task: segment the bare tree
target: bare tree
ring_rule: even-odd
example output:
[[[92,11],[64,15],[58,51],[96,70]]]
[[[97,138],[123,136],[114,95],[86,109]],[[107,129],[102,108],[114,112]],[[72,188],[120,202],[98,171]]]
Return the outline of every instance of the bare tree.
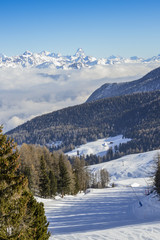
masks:
[[[100,179],[102,188],[104,188],[108,185],[109,181],[109,174],[107,170],[106,169],[102,169],[100,172]]]

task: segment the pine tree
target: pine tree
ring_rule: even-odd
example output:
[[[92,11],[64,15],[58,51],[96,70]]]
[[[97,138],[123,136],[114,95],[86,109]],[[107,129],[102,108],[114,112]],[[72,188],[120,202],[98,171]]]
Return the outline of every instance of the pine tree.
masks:
[[[48,224],[46,218],[44,214],[44,209],[42,204],[37,202],[33,197],[31,193],[28,188],[28,180],[23,175],[19,174],[18,168],[19,166],[18,158],[19,156],[16,146],[13,140],[7,138],[2,132],[2,127],[0,127],[0,239],[5,240],[36,240],[45,240],[49,239],[50,234],[48,232]]]
[[[73,169],[75,177],[75,194],[77,194],[81,189],[80,183],[81,185],[80,181],[81,171],[80,172],[81,168],[80,160],[77,156],[74,160],[73,165]]]
[[[154,179],[154,183],[155,189],[159,196],[160,194],[160,155],[157,155],[157,163],[155,175]]]
[[[43,155],[41,158],[40,165],[40,169],[39,188],[40,194],[41,196],[46,198],[46,197],[50,196],[50,185],[49,178],[47,172],[45,163]]]
[[[26,176],[28,180],[28,186],[30,190],[32,190],[33,180],[32,179],[31,170],[29,166],[25,166],[23,172],[24,176]]]
[[[30,199],[29,203],[28,201],[28,208],[26,221],[30,223],[29,224],[30,228],[28,228],[27,235],[28,233],[28,238],[26,238],[26,240],[30,239],[30,240],[34,239],[35,240],[48,240],[50,236],[50,233],[48,233],[48,227],[49,223],[47,223],[45,214],[44,207],[43,203],[37,203],[33,196]],[[29,218],[29,221],[28,220]],[[31,219],[33,220],[30,220]]]
[[[88,183],[88,175],[89,175],[86,166],[85,168],[85,163],[84,159],[79,159],[77,156],[74,160],[73,164],[73,168],[75,176],[75,193],[79,193],[77,192],[86,190]]]
[[[53,171],[49,171],[49,175],[50,185],[50,197],[52,197],[56,195],[57,189],[57,182],[54,174]]]
[[[69,174],[66,167],[64,161],[62,153],[59,158],[59,172],[60,170],[59,175],[58,186],[58,190],[61,194],[63,198],[65,194],[69,193],[70,189],[69,187],[70,185],[71,180],[69,176]]]

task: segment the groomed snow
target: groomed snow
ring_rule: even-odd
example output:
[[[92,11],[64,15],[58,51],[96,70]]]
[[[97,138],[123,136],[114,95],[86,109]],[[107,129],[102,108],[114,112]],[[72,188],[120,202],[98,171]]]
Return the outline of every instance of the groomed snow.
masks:
[[[82,193],[75,196],[65,196],[63,200],[57,196],[55,200],[47,199],[37,199],[44,202],[46,214],[49,222],[50,222],[49,229],[52,233],[50,240],[114,240],[137,240],[141,239],[148,240],[159,240],[160,232],[160,203],[157,197],[153,193],[146,196],[148,189],[151,190],[152,178],[150,178],[155,170],[155,160],[157,155],[160,151],[154,151],[145,153],[130,155],[124,157],[110,162],[90,166],[90,170],[95,173],[104,167],[111,173],[111,182],[115,183],[116,187],[112,188],[98,189],[89,189],[86,194]],[[138,203],[141,202],[142,206]]]
[[[118,135],[118,136],[101,139],[98,140],[93,142],[89,142],[78,147],[77,147],[73,150],[67,153],[66,154],[70,156],[77,156],[77,150],[79,153],[79,155],[84,155],[84,156],[92,154],[99,156],[103,156],[106,155],[107,151],[112,147],[113,151],[116,144],[118,147],[120,143],[125,143],[129,141],[131,141],[131,139],[125,138],[123,138],[123,135]]]
[[[144,179],[147,177],[151,177],[155,171],[155,166],[156,157],[159,152],[157,149],[156,151],[152,151],[144,153],[128,155],[115,160],[99,164],[97,164],[89,166],[89,168],[92,173],[97,173],[102,169],[107,169],[110,175],[111,181],[116,182],[116,183],[120,181],[128,181],[132,180],[134,183],[137,179],[141,178]]]

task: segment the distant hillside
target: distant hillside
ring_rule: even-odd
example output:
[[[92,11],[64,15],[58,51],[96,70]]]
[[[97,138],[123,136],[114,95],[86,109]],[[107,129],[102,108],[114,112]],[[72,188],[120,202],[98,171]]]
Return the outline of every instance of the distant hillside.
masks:
[[[141,79],[129,82],[119,83],[107,83],[103,85],[92,93],[90,97],[88,98],[87,102],[89,102],[109,97],[119,96],[129,94],[140,92],[145,92],[157,90],[160,90],[160,67],[152,71],[143,77]]]
[[[160,104],[160,91],[155,91],[157,92],[140,93],[105,99],[72,107],[67,108],[47,114],[37,117],[31,120],[7,133],[8,136],[13,137],[18,144],[27,143],[39,144],[44,145],[50,142],[62,141],[61,147],[65,147],[66,152],[72,148],[71,144],[78,145],[101,138],[122,134],[126,137],[132,138],[134,140],[126,144],[132,153],[132,149],[141,151],[146,150],[144,151],[160,148]],[[121,148],[121,151],[126,151],[126,149]]]

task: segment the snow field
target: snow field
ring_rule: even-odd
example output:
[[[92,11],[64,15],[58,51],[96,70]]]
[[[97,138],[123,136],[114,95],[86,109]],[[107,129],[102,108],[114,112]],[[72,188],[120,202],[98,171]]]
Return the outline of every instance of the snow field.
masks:
[[[103,163],[89,166],[89,170],[93,173],[97,173],[98,172],[102,169],[107,169],[110,175],[111,181],[115,181],[115,182],[123,180],[131,181],[135,182],[137,178],[141,178],[145,179],[147,177],[152,177],[155,171],[156,163],[156,157],[158,153],[160,153],[159,149],[154,151],[152,151],[144,153],[127,155],[118,159]]]
[[[120,143],[128,143],[126,142],[131,141],[131,139],[123,138],[123,135],[118,135],[118,136],[106,138],[100,139],[96,141],[92,142],[89,142],[80,146],[81,147],[77,147],[73,150],[67,153],[66,154],[66,155],[73,156],[77,156],[77,151],[79,151],[79,155],[84,156],[92,154],[103,157],[105,155],[111,146],[114,152],[114,148],[117,144],[118,147]]]
[[[116,186],[115,188],[95,189],[88,189],[86,194],[82,193],[75,196],[65,196],[64,199],[56,198],[55,200],[47,199],[38,199],[44,202],[47,219],[50,223],[49,228],[51,235],[50,240],[109,240],[159,240],[160,236],[160,203],[157,197],[153,194],[145,196],[146,190],[151,189],[152,180],[151,176],[155,170],[155,158],[159,152],[158,150],[145,153],[129,155],[116,160],[100,164],[90,166],[89,168],[93,174],[105,168],[109,171],[111,180]],[[139,201],[143,204],[140,206]]]

